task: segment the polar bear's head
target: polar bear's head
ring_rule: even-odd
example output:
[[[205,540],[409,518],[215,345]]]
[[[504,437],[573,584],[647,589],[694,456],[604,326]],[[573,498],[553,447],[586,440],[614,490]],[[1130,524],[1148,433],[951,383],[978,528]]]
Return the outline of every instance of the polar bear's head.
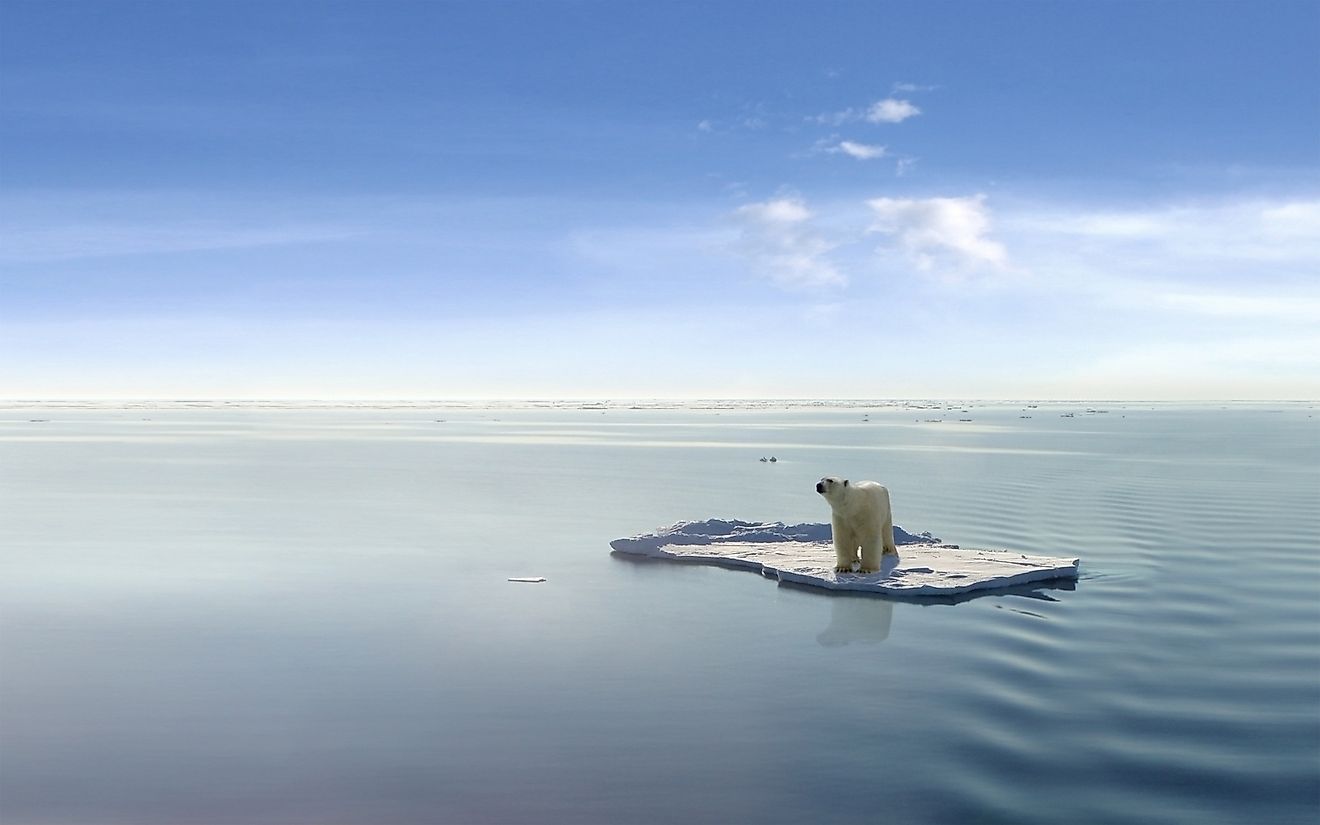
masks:
[[[849,485],[848,479],[841,479],[837,477],[825,477],[816,483],[816,492],[823,495],[828,500],[832,500],[842,496],[844,491]]]

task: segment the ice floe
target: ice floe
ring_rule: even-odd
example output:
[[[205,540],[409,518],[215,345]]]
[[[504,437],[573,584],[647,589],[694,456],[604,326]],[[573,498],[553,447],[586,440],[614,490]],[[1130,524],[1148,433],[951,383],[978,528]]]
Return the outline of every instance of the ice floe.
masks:
[[[941,542],[929,533],[912,534],[895,525],[894,531],[900,557],[884,556],[881,571],[872,574],[836,573],[830,525],[769,523],[714,519],[679,523],[656,531],[611,541],[612,551],[618,554],[751,570],[784,583],[842,591],[868,592],[910,597],[945,597],[1059,579],[1077,579],[1080,559],[1024,555],[1015,551],[961,547]]]

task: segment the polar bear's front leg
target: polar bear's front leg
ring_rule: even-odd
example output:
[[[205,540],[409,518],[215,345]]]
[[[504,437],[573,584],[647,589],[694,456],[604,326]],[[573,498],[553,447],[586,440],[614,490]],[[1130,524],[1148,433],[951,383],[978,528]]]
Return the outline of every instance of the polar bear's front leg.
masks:
[[[852,572],[852,566],[858,556],[858,543],[851,530],[841,523],[841,519],[836,514],[832,519],[832,535],[836,556],[836,563],[835,572]]]

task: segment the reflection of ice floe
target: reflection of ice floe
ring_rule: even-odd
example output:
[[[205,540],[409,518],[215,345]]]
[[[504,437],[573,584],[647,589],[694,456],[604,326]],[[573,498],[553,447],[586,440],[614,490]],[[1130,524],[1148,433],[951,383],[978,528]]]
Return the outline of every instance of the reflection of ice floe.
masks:
[[[784,584],[922,598],[945,598],[1051,580],[1077,578],[1079,559],[1031,556],[1011,551],[967,548],[944,544],[926,532],[917,536],[895,526],[895,541],[900,547],[900,559],[887,559],[881,571],[871,574],[836,573],[830,524],[765,523],[713,519],[699,522],[682,522],[655,532],[612,541],[611,548],[618,554],[751,570]]]

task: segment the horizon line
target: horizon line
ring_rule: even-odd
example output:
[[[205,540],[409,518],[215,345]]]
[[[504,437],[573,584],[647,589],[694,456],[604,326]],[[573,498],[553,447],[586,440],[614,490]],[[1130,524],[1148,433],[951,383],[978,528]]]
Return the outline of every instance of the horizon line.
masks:
[[[982,396],[841,397],[835,396],[566,396],[474,396],[432,397],[276,396],[222,397],[106,396],[0,397],[0,405],[19,404],[114,403],[205,404],[268,404],[272,403],[369,404],[401,403],[419,405],[432,404],[513,403],[558,404],[686,403],[738,402],[887,404],[920,402],[1047,403],[1320,403],[1320,398],[1227,398],[1217,397],[1154,398],[1011,396],[996,397]]]

